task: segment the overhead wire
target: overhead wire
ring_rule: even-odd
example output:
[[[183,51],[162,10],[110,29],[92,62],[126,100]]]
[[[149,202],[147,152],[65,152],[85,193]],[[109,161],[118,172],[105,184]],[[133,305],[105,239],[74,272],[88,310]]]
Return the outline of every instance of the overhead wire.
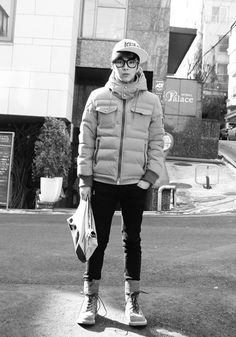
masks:
[[[203,58],[212,50],[229,34],[236,25],[236,20],[235,20],[228,31],[222,36],[221,37],[214,45],[210,48],[201,56],[200,55],[197,61],[196,61],[191,70],[190,69],[188,73],[187,76],[191,75],[191,74],[197,65],[201,62],[202,62]]]

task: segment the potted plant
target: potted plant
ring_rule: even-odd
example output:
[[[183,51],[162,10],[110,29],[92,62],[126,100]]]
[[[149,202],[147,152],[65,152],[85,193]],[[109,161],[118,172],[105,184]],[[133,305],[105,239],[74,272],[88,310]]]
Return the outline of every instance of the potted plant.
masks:
[[[34,178],[40,178],[40,188],[39,201],[43,203],[54,203],[59,200],[62,189],[63,177],[65,180],[68,176],[68,173],[71,166],[71,149],[70,136],[65,121],[51,117],[46,117],[34,146],[34,155],[32,171]]]

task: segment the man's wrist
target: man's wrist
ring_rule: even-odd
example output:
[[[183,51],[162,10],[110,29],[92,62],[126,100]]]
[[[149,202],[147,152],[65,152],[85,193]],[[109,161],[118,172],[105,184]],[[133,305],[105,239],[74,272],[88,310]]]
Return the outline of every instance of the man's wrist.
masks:
[[[141,179],[138,183],[137,185],[139,185],[137,186],[143,189],[148,189],[150,187],[151,183],[147,181]]]

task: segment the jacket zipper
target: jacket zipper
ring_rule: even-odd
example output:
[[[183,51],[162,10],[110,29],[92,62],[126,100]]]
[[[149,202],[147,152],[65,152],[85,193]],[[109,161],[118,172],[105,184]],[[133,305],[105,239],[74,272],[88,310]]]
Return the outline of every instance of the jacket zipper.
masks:
[[[100,143],[100,139],[97,139],[96,150],[95,148],[94,158],[94,162],[96,166],[97,163],[97,156],[99,148]]]
[[[148,147],[146,142],[145,141],[144,148],[144,163],[143,167],[144,171],[146,170],[147,162],[147,153]]]
[[[120,146],[119,152],[118,167],[117,184],[120,184],[121,166],[122,160],[123,144],[124,134],[125,118],[125,112],[126,104],[126,100],[123,100],[123,104],[122,119],[121,131]]]

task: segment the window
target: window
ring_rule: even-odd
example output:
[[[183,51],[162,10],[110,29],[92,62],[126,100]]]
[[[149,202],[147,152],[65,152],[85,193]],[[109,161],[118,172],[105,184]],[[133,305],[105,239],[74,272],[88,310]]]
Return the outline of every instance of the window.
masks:
[[[127,4],[127,0],[84,0],[83,7],[82,35],[82,37],[92,38],[111,39],[116,39],[118,40],[123,38],[125,33],[126,14]]]
[[[233,97],[236,97],[236,86],[234,86],[233,89]]]
[[[16,0],[0,0],[0,42],[7,41],[12,41],[13,39],[13,28],[14,24],[15,8],[15,4]]]
[[[213,6],[212,9],[212,16],[211,21],[217,23],[226,23],[228,20],[228,8],[226,7],[217,7]]]
[[[225,36],[221,41],[222,36],[219,36],[219,40],[221,40],[218,45],[220,53],[221,52],[227,52],[229,41],[229,40],[228,36]]]
[[[223,84],[227,84],[228,82],[227,68],[227,64],[218,64],[217,67],[217,77],[219,82]]]
[[[218,22],[219,16],[219,7],[212,7],[212,20],[211,18],[212,22]]]

